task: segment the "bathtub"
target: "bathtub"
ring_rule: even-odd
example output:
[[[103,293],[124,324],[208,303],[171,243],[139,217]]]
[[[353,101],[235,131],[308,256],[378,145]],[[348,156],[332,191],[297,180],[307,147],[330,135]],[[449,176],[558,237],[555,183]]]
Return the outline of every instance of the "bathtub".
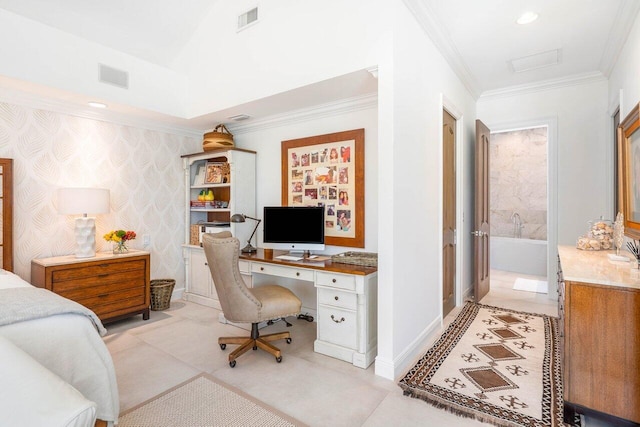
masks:
[[[490,237],[490,267],[494,269],[514,272],[531,275],[543,276],[547,277],[547,241],[520,238],[500,237]]]

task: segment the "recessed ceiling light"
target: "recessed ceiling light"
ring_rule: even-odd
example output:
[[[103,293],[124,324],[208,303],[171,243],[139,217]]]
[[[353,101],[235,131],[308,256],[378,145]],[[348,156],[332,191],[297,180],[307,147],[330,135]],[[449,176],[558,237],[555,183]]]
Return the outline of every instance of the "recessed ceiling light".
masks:
[[[519,24],[523,25],[528,24],[533,22],[538,18],[538,14],[537,13],[528,11],[528,12],[523,13],[520,17],[516,22]]]
[[[107,108],[107,105],[103,103],[97,102],[95,102],[91,101],[93,102],[88,102],[87,104],[92,107],[97,108]]]

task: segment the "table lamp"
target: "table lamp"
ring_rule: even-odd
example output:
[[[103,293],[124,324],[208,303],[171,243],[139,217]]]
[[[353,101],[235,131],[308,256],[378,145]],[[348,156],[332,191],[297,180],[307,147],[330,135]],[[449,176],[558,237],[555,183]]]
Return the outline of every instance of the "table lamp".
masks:
[[[251,235],[248,240],[248,244],[240,251],[243,253],[250,253],[257,252],[257,249],[251,245],[251,241],[261,221],[260,219],[255,218],[247,216],[243,214],[234,214],[230,219],[231,222],[238,223],[243,223],[247,219],[251,219],[257,222],[255,227]]]
[[[96,244],[95,237],[96,230],[94,217],[89,217],[88,214],[100,214],[109,212],[110,204],[110,193],[108,189],[92,188],[60,188],[57,193],[58,201],[58,214],[76,215],[80,214],[84,215],[75,219],[75,227],[74,231],[76,244],[75,251],[76,258],[87,258],[94,257]]]

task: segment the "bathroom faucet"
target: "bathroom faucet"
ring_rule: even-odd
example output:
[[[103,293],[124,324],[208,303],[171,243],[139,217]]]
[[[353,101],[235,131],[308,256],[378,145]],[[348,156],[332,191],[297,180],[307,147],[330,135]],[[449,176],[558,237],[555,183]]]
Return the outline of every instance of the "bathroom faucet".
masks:
[[[514,237],[517,238],[521,238],[521,231],[524,226],[522,223],[520,216],[517,212],[513,212],[510,219],[514,224]]]

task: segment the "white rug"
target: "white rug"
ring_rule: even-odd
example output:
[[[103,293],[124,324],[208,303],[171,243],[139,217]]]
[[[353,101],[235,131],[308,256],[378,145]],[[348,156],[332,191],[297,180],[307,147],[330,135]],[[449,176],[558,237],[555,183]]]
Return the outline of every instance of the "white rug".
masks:
[[[289,427],[304,426],[304,424],[261,402],[238,389],[222,382],[207,374],[201,374],[142,404],[127,411],[119,417],[118,427],[155,427],[160,426],[183,427],[210,427],[218,426],[249,427]]]
[[[548,282],[546,281],[537,280],[521,278],[516,278],[513,288],[514,290],[518,290],[545,294],[548,293]]]

